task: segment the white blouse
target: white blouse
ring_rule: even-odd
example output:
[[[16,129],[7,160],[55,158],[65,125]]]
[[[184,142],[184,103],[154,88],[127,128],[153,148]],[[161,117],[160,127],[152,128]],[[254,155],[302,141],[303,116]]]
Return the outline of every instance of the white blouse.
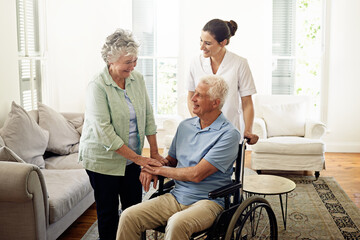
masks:
[[[229,86],[229,90],[222,111],[228,120],[242,133],[244,129],[244,123],[242,115],[241,97],[252,95],[256,93],[256,88],[254,82],[248,63],[246,59],[227,50],[217,72],[215,75],[223,77]],[[190,66],[190,72],[188,78],[187,87],[188,91],[194,91],[201,77],[209,75],[214,75],[211,66],[210,58],[205,58],[202,54],[194,58]]]

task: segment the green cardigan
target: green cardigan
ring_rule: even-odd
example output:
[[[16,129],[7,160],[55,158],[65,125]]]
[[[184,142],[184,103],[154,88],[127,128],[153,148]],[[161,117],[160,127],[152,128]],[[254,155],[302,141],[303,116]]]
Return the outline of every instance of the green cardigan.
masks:
[[[125,173],[126,159],[114,151],[124,145],[128,146],[129,136],[129,128],[130,118],[129,109],[125,99],[124,92],[113,80],[110,75],[106,66],[88,85],[85,116],[84,124],[80,141],[79,156],[79,161],[82,161],[85,168],[91,171],[110,175],[123,176]],[[142,151],[144,144],[144,135],[156,135],[156,127],[153,112],[146,89],[143,77],[140,73],[134,70],[126,80],[125,85],[126,92],[130,99],[135,110],[137,119],[137,124],[140,140],[140,150]]]

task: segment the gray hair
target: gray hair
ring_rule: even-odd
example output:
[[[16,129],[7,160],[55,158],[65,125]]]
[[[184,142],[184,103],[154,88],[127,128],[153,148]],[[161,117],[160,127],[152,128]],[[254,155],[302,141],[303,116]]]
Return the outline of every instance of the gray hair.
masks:
[[[200,79],[200,83],[203,83],[209,85],[209,88],[207,93],[211,100],[220,99],[220,103],[219,108],[221,110],[224,104],[228,91],[228,85],[222,77],[213,75],[203,77]]]
[[[139,44],[134,38],[132,32],[128,30],[118,29],[112,34],[110,35],[106,38],[106,41],[102,48],[101,52],[103,60],[109,65],[111,63],[116,62],[119,58],[120,56],[125,55],[130,55],[137,56],[139,45]]]

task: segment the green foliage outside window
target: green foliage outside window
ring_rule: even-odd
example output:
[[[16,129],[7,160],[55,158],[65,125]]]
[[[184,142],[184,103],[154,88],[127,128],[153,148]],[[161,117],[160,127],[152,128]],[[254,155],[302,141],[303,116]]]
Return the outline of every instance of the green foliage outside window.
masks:
[[[313,104],[317,113],[319,113],[318,105],[319,107],[320,100],[321,78],[322,47],[322,14],[323,6],[322,0],[297,0],[296,22],[296,42],[297,46],[296,51],[296,74],[295,89],[297,95],[309,95],[313,97]]]
[[[169,115],[177,113],[177,82],[176,75],[177,71],[176,64],[176,60],[172,60],[166,59],[168,60],[160,61],[158,62],[157,89],[157,113],[161,115]]]

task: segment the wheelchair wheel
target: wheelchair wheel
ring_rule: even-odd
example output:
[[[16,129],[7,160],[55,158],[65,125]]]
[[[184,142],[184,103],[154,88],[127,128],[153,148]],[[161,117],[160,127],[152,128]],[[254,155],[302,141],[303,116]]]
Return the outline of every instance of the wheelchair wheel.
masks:
[[[225,240],[238,240],[261,239],[278,239],[277,224],[275,215],[268,202],[268,201],[260,197],[254,196],[247,199],[243,202],[239,206],[232,217],[226,232]]]

